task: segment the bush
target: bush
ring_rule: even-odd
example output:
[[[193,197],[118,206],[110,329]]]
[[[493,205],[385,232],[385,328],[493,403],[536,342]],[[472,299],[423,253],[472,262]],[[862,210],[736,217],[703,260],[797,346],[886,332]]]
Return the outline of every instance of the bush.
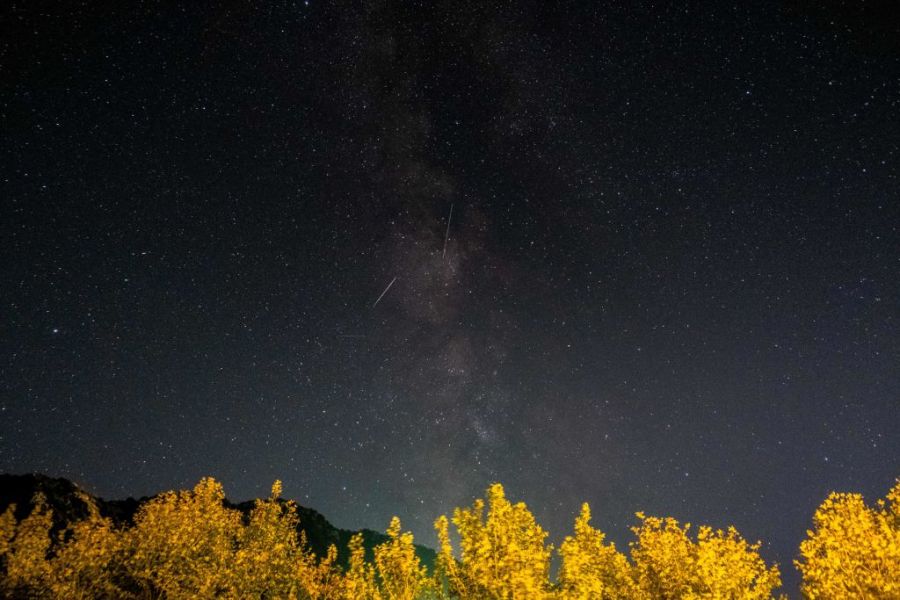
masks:
[[[760,543],[748,544],[733,527],[723,531],[701,526],[693,538],[689,527],[669,518],[648,517],[640,513],[628,557],[606,542],[604,534],[590,525],[590,506],[583,505],[572,535],[566,537],[558,551],[560,570],[556,582],[549,576],[553,548],[525,504],[509,502],[500,483],[488,487],[486,498],[435,521],[440,547],[435,573],[429,574],[415,553],[412,534],[404,532],[397,517],[390,522],[387,541],[374,548],[374,560],[367,563],[361,534],[350,539],[348,568],[340,569],[334,545],[323,558],[314,555],[298,531],[297,505],[280,499],[281,483],[276,481],[269,499],[257,500],[248,517],[225,505],[223,487],[213,479],[203,479],[192,490],[164,493],[141,506],[132,526],[118,528],[102,516],[88,497],[89,515],[52,536],[53,516],[42,496],[36,496],[32,513],[17,524],[12,505],[0,518],[0,591],[8,597],[61,598],[277,598],[332,600],[536,600],[769,599],[780,584],[778,567],[767,565],[759,554]],[[810,598],[900,598],[900,480],[884,499],[869,508],[857,494],[831,494],[819,508],[796,563],[803,577],[803,593]],[[458,554],[451,543],[451,522],[460,541]]]

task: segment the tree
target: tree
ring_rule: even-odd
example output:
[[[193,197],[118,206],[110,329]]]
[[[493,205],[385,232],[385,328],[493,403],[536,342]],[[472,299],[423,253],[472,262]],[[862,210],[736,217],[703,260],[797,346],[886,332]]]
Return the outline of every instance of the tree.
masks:
[[[298,594],[297,568],[300,563],[304,564],[302,555],[306,550],[299,542],[296,529],[299,523],[295,503],[279,501],[283,485],[277,480],[273,483],[270,498],[255,501],[246,526],[241,528],[236,551],[231,568],[232,580],[230,587],[238,597],[274,597],[285,598]]]
[[[124,546],[121,532],[117,530],[109,519],[102,517],[93,499],[85,494],[80,494],[80,498],[88,508],[88,517],[72,524],[60,534],[55,556],[50,562],[50,576],[49,587],[53,596],[59,598],[123,598],[129,594],[119,585],[128,579],[124,571],[123,556]]]
[[[375,547],[374,558],[381,590],[385,600],[414,600],[432,592],[434,586],[415,551],[413,534],[409,532],[402,533],[400,519],[394,516],[387,530],[389,540]]]
[[[300,591],[297,597],[318,600],[341,600],[344,596],[344,580],[343,575],[336,565],[337,559],[337,546],[330,545],[326,556],[319,560],[315,557],[311,551],[304,551],[300,556],[296,566],[295,574]],[[300,544],[303,549],[308,548],[305,533],[301,533]]]
[[[343,579],[343,599],[348,600],[383,600],[376,583],[374,567],[365,560],[365,551],[362,534],[356,534],[351,539],[348,545],[350,553],[348,568]]]
[[[12,541],[15,536],[17,524],[15,516],[16,505],[11,503],[0,517],[0,565],[5,573],[7,556],[12,547]]]
[[[137,513],[134,527],[129,531],[127,569],[139,587],[149,594],[162,594],[169,598],[208,597],[229,594],[234,583],[232,569],[235,551],[242,529],[240,512],[225,507],[222,486],[212,478],[204,478],[190,491],[165,493],[144,505]]]
[[[3,583],[5,590],[15,596],[27,596],[36,591],[47,587],[51,573],[47,555],[51,545],[50,531],[52,526],[52,511],[47,504],[44,494],[36,493],[33,502],[33,508],[30,514],[14,527],[13,535],[9,536],[8,527],[8,517],[4,515],[3,523],[4,531],[3,537],[7,537],[5,561],[6,572]],[[7,513],[11,514],[14,507],[10,507]]]
[[[590,526],[591,513],[589,505],[584,503],[574,526],[574,535],[566,537],[559,550],[561,561],[559,576],[560,597],[569,600],[599,600],[632,598],[636,589],[632,580],[631,567],[626,557],[617,551],[614,544],[604,544],[604,533]]]
[[[487,518],[484,517],[485,502],[479,498],[469,509],[456,509],[452,520],[460,536],[461,561],[456,563],[450,543],[446,518],[437,519],[436,527],[441,544],[439,563],[452,592],[461,598],[509,600],[536,600],[547,597],[549,592],[549,561],[552,547],[544,545],[547,533],[538,525],[524,503],[512,504],[506,499],[503,488],[498,482],[487,489]]]
[[[647,517],[642,513],[636,513],[642,524],[638,527],[632,527],[632,531],[637,538],[637,542],[632,542],[630,555],[633,562],[635,579],[639,589],[647,596],[655,598],[684,598],[694,587],[692,557],[692,544],[687,534],[689,524],[682,529],[676,520]]]
[[[874,507],[867,506],[860,494],[831,493],[819,507],[813,517],[814,529],[807,532],[807,538],[800,544],[800,558],[795,563],[803,578],[802,591],[809,599],[840,598],[867,598],[900,599],[900,478],[884,500],[878,500]]]
[[[780,573],[776,564],[768,567],[759,553],[760,543],[750,544],[744,540],[733,526],[725,530],[714,530],[707,526],[701,526],[698,532],[695,557],[695,565],[699,587],[702,597],[713,598],[739,598],[747,600],[764,600],[772,597],[773,590],[781,586]]]
[[[454,511],[452,520],[442,515],[435,524],[440,543],[435,577],[429,577],[415,552],[414,539],[395,516],[387,530],[387,540],[374,548],[374,560],[367,561],[362,534],[351,538],[348,569],[337,568],[337,549],[332,545],[324,558],[315,557],[302,534],[298,536],[297,505],[280,499],[281,483],[276,481],[268,498],[257,501],[246,517],[225,505],[223,488],[214,479],[203,479],[190,491],[164,493],[141,506],[131,527],[118,528],[100,514],[94,500],[84,494],[89,516],[51,537],[54,519],[45,497],[36,493],[31,513],[17,524],[13,505],[0,516],[0,596],[46,598],[286,598],[300,600],[422,600],[441,597],[456,600],[738,600],[764,600],[781,584],[777,566],[768,566],[759,553],[760,543],[748,544],[732,526],[722,531],[703,525],[692,538],[690,527],[670,518],[647,517],[639,512],[628,558],[590,524],[591,512],[586,503],[559,549],[560,569],[556,585],[549,580],[550,547],[545,543],[546,535],[524,503],[510,503],[499,483],[488,487],[486,499]],[[868,507],[859,494],[831,494],[814,514],[814,526],[801,545],[797,566],[803,576],[803,592],[809,599],[856,598],[900,599],[900,479],[883,499]],[[455,554],[449,531],[451,521],[459,537],[459,555]]]
[[[752,600],[771,598],[773,590],[781,585],[777,566],[768,567],[758,552],[760,544],[748,544],[733,527],[723,531],[704,526],[699,529],[696,544],[688,535],[690,523],[681,527],[675,519],[650,517],[637,513],[642,525],[632,528],[638,540],[631,544],[631,557],[634,565],[635,581],[642,597],[675,599],[716,598],[737,598]]]

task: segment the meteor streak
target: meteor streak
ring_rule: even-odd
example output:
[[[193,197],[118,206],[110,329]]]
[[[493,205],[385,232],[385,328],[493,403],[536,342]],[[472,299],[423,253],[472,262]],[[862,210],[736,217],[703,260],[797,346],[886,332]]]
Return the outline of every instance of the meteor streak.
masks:
[[[449,233],[452,216],[453,208],[453,204],[451,204],[446,231],[442,255],[442,259],[445,258],[447,244],[449,236]]]
[[[374,308],[380,301],[391,287],[394,283],[398,277],[394,277],[374,303],[372,307]]]

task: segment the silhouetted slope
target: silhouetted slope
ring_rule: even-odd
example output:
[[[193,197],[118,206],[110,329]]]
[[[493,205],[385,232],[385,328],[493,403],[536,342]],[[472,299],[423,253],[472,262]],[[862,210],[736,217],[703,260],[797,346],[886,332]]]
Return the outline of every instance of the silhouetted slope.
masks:
[[[0,473],[0,514],[11,504],[16,504],[15,516],[19,521],[31,513],[33,496],[39,491],[46,496],[48,505],[53,509],[54,529],[58,530],[70,523],[87,517],[89,510],[84,498],[92,499],[102,515],[109,518],[118,525],[130,525],[139,507],[152,497],[130,498],[122,500],[105,500],[89,494],[67,479],[50,477],[40,474],[12,475]],[[299,518],[298,532],[305,532],[310,549],[318,556],[324,556],[329,546],[333,544],[338,548],[338,562],[345,566],[348,557],[347,544],[356,531],[336,528],[316,510],[298,505],[297,510]],[[368,559],[372,559],[372,548],[388,539],[386,535],[365,528],[362,532]],[[430,571],[436,558],[434,550],[416,544],[416,551],[422,562]],[[235,504],[226,500],[226,505],[239,511],[247,516],[254,505],[254,500]]]

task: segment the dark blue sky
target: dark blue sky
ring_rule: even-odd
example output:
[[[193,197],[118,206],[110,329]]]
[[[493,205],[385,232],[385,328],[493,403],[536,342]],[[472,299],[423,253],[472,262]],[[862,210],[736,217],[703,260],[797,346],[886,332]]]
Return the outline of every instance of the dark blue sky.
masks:
[[[568,532],[581,501],[592,503],[596,524],[623,546],[636,510],[721,527],[733,522],[747,538],[765,540],[764,556],[782,563],[789,590],[797,584],[790,562],[818,503],[833,489],[883,496],[900,472],[899,188],[900,35],[887,2],[848,7],[810,2],[751,2],[713,8],[709,3],[459,3],[338,3],[312,0],[174,7],[163,4],[22,2],[2,9],[0,135],[3,259],[0,263],[0,470],[68,476],[105,497],[148,494],[216,476],[236,500],[265,494],[276,476],[285,480],[285,494],[318,509],[339,526],[383,529],[394,513],[427,544],[432,520],[501,480],[512,498],[525,500],[557,541]]]

